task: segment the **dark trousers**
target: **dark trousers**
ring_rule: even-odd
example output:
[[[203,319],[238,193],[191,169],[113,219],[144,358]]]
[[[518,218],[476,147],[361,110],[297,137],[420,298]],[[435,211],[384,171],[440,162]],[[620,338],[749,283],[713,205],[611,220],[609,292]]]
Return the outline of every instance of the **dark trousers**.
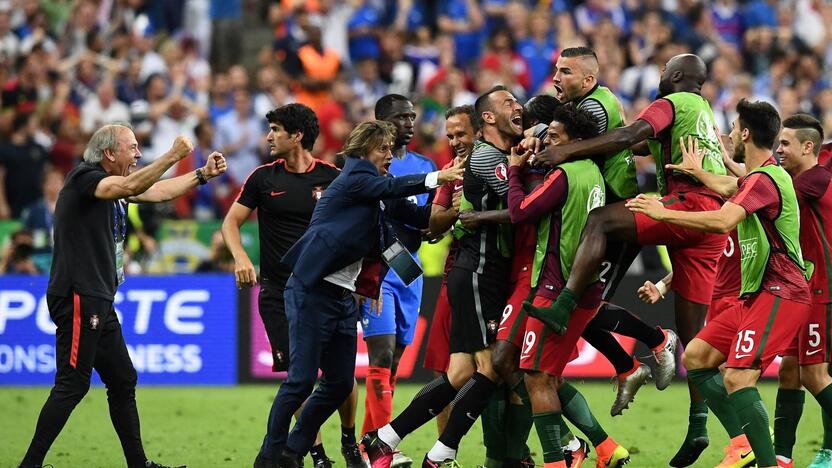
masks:
[[[40,413],[33,438],[21,466],[25,467],[41,465],[47,452],[67,421],[72,411],[89,390],[92,368],[96,370],[106,386],[111,420],[121,442],[128,467],[144,467],[146,459],[141,440],[139,419],[136,405],[135,394],[137,375],[130,359],[112,301],[75,294],[67,297],[47,296],[48,307],[53,322],[57,325],[56,338],[56,365],[57,369],[54,386]]]
[[[313,445],[316,434],[324,422],[345,400],[353,390],[357,339],[357,307],[351,294],[328,283],[308,288],[291,276],[286,285],[285,302],[290,335],[289,346],[290,354],[288,376],[279,388],[270,412],[267,431],[259,454],[266,459],[276,460],[284,448],[298,454],[305,455]],[[302,404],[303,408],[297,423],[289,435],[289,428],[292,416]],[[322,371],[319,385],[312,391],[318,378],[318,368]]]

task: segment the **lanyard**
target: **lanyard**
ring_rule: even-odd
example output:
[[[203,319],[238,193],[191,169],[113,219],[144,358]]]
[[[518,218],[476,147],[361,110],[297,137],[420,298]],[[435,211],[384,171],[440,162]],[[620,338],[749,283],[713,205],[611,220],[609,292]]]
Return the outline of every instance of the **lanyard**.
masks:
[[[113,233],[115,241],[118,242],[124,241],[126,236],[126,211],[125,204],[120,200],[115,200],[113,204],[113,217],[114,221],[113,226]]]

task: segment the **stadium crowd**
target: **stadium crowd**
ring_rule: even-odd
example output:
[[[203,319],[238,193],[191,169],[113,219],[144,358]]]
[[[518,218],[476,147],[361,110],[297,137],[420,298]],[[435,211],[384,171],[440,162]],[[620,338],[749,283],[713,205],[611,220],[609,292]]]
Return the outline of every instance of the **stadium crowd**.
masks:
[[[309,105],[321,119],[321,134],[313,154],[331,162],[354,124],[371,119],[374,102],[388,92],[411,96],[419,117],[412,149],[430,157],[441,167],[452,157],[444,138],[444,110],[469,103],[495,83],[504,83],[521,101],[538,93],[552,94],[552,67],[560,49],[580,45],[593,46],[604,66],[598,80],[619,96],[629,121],[655,97],[662,63],[680,52],[695,52],[709,63],[709,79],[701,92],[713,105],[718,127],[727,133],[737,100],[746,96],[771,101],[785,115],[806,111],[821,119],[828,134],[832,127],[832,41],[828,40],[832,5],[818,0],[613,1],[533,0],[323,0],[266,2],[250,0],[124,1],[64,0],[7,0],[0,2],[0,102],[0,219],[20,219],[34,236],[35,251],[48,249],[48,238],[41,234],[60,179],[79,161],[84,143],[96,127],[108,121],[129,121],[136,130],[145,165],[159,157],[181,133],[197,142],[195,154],[172,169],[168,176],[192,171],[215,148],[228,156],[229,172],[221,182],[161,208],[142,210],[134,250],[153,250],[157,220],[173,218],[218,219],[228,210],[250,170],[267,160],[264,114],[279,105],[297,101]],[[652,165],[646,160],[638,165],[640,185],[648,190],[655,184]],[[263,43],[243,49],[251,41],[243,31],[265,31]],[[30,271],[7,260],[7,271]]]
[[[619,388],[610,412],[620,416],[652,375],[660,391],[676,376],[676,347],[683,344],[690,398],[688,429],[670,466],[692,466],[709,444],[705,421],[712,412],[731,438],[719,467],[793,467],[792,451],[807,389],[823,408],[824,442],[811,467],[832,466],[832,407],[829,225],[832,175],[823,143],[832,123],[832,97],[825,81],[832,55],[824,24],[832,8],[818,1],[684,4],[549,1],[534,5],[519,1],[377,2],[373,1],[254,4],[235,2],[29,2],[0,12],[11,73],[3,88],[2,212],[39,228],[16,232],[2,267],[21,274],[44,271],[31,256],[54,220],[55,254],[48,290],[50,316],[58,327],[58,374],[21,467],[38,466],[86,390],[94,367],[108,385],[111,413],[130,467],[161,467],[143,454],[135,400],[136,377],[110,300],[124,279],[128,218],[140,250],[154,249],[153,221],[161,217],[225,219],[204,268],[234,271],[238,288],[261,282],[260,310],[272,349],[275,372],[288,370],[271,409],[255,468],[297,468],[309,452],[317,468],[332,467],[316,432],[331,413],[341,413],[341,451],[350,468],[410,466],[413,461],[396,450],[403,438],[436,417],[439,437],[422,462],[425,468],[456,468],[459,443],[481,414],[487,467],[533,466],[525,440],[536,427],[545,468],[579,467],[594,449],[597,467],[626,465],[631,454],[602,428],[578,389],[562,378],[582,337],[613,364]],[[422,292],[416,249],[451,232],[455,240],[429,335],[443,346],[429,346],[436,375],[398,415],[391,413],[398,360],[412,340]],[[673,273],[638,290],[644,302],[656,302],[674,290],[675,330],[653,327],[612,302],[617,286],[643,245],[667,245]],[[245,6],[266,17],[273,40],[256,54],[253,80],[241,62]],[[360,320],[369,355],[364,423],[357,440],[356,320]],[[772,436],[756,381],[777,356],[783,357]],[[241,243],[240,228],[256,209],[264,260],[259,276]],[[651,349],[654,369],[624,350],[611,334],[633,337]],[[127,212],[142,203],[167,203],[163,212]],[[74,256],[96,259],[92,274]],[[574,435],[564,418],[590,441]]]

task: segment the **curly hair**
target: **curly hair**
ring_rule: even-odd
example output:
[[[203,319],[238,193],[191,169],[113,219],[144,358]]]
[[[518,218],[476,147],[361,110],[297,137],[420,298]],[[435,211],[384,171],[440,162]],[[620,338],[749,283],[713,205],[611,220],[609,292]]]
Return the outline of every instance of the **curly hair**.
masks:
[[[592,114],[585,110],[577,107],[573,104],[567,104],[556,108],[553,115],[553,121],[559,122],[564,126],[564,130],[570,139],[586,139],[594,137],[598,134],[598,125],[596,120]]]
[[[311,151],[320,132],[318,119],[314,112],[308,107],[302,104],[297,103],[293,103],[278,107],[270,111],[265,115],[269,123],[280,124],[289,134],[302,133],[301,144],[304,149]]]
[[[553,96],[543,94],[532,97],[528,100],[524,106],[523,117],[523,124],[524,128],[529,128],[540,123],[548,124],[551,122],[555,109],[561,106],[561,103]]]

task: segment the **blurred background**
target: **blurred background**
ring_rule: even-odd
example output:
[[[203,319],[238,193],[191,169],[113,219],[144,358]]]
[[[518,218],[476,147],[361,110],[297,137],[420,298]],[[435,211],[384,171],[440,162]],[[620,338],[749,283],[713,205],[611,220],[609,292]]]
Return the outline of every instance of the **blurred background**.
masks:
[[[452,157],[444,133],[444,110],[473,102],[479,93],[501,82],[521,100],[551,91],[552,67],[561,48],[583,45],[593,46],[602,64],[599,80],[620,98],[630,121],[655,97],[662,65],[673,55],[693,51],[708,62],[709,79],[703,89],[723,132],[728,132],[737,100],[747,97],[771,101],[783,115],[808,111],[832,133],[832,2],[817,0],[386,0],[0,0],[0,276],[0,373],[19,383],[48,383],[53,329],[42,297],[51,259],[51,214],[65,174],[79,162],[88,137],[100,124],[129,120],[137,133],[145,164],[160,156],[180,133],[193,138],[196,150],[167,173],[169,177],[199,168],[213,149],[226,154],[229,173],[169,205],[130,205],[128,280],[116,300],[134,356],[145,358],[143,372],[174,376],[181,383],[229,383],[253,378],[265,337],[249,291],[237,292],[228,275],[234,264],[217,231],[219,223],[251,170],[268,159],[265,112],[292,101],[307,104],[317,113],[322,127],[314,154],[331,161],[355,123],[370,119],[375,101],[387,92],[408,95],[418,109],[417,136],[411,147],[442,165]],[[621,301],[638,308],[632,289],[646,278],[657,279],[665,272],[660,252],[647,248],[631,270],[632,277],[620,288]],[[428,278],[421,314],[431,316],[446,248],[441,244],[421,250]],[[205,352],[235,357],[221,378],[206,377]],[[654,165],[648,158],[637,158],[641,190],[655,190]],[[243,227],[243,240],[253,261],[258,260],[257,227],[253,220]],[[673,322],[666,305],[649,309],[647,320]],[[199,368],[187,366],[194,354],[202,355]],[[211,344],[195,350],[186,347],[197,342]]]

